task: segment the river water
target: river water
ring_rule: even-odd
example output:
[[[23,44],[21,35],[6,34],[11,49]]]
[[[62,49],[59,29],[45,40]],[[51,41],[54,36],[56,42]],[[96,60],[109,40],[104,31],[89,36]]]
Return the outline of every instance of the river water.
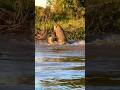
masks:
[[[85,76],[85,51],[84,46],[70,45],[60,46],[56,46],[42,45],[36,44],[35,59],[35,90],[85,90],[84,78]]]

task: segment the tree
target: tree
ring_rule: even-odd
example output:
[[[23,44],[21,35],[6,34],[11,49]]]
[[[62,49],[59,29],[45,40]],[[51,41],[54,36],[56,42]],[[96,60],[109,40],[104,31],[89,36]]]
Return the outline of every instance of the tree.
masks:
[[[71,17],[78,17],[81,15],[79,14],[81,11],[81,6],[82,8],[81,0],[54,0],[52,3],[52,4],[54,8],[53,12],[54,10],[54,13],[61,15],[61,14],[64,15]]]

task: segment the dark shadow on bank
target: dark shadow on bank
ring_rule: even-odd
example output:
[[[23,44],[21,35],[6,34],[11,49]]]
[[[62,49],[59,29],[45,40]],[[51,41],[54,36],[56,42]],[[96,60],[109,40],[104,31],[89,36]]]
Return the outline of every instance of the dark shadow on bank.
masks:
[[[34,90],[34,57],[35,50],[34,41],[34,26],[34,7],[32,7],[34,4],[34,2],[31,2],[27,0],[26,1],[22,0],[13,0],[11,1],[7,0],[3,0],[5,1],[1,1],[0,6],[0,90]]]
[[[119,25],[120,11],[118,10],[120,7],[119,5],[120,3],[118,0],[114,1],[115,0],[101,0],[97,1],[93,0],[88,0],[90,1],[86,1],[86,44],[85,48],[86,64],[86,90],[116,90],[120,89],[119,85],[120,83],[120,66],[119,68],[120,62],[120,42],[119,40],[120,36],[119,36],[120,34],[119,29],[120,31]]]

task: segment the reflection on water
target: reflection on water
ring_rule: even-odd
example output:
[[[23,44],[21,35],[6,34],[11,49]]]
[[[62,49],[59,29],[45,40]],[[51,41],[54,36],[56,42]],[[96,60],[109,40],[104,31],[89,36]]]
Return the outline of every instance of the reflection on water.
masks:
[[[85,89],[84,85],[85,69],[84,71],[85,67],[84,52],[84,50],[73,50],[75,51],[67,50],[59,50],[61,49],[57,50],[59,51],[51,49],[46,47],[47,49],[42,50],[37,48],[35,58],[36,58],[35,65],[35,90],[83,90]]]

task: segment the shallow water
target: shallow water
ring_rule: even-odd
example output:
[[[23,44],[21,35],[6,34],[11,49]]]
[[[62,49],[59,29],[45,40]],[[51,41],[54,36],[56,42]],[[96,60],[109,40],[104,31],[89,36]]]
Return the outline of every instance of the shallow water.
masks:
[[[35,90],[85,90],[84,84],[85,70],[84,50],[83,48],[79,50],[78,51],[78,46],[68,46],[59,47],[55,48],[57,46],[46,46],[42,47],[38,46],[40,47],[36,47],[35,60]],[[71,49],[72,48],[74,48],[74,50]],[[71,48],[69,50],[69,47]]]

